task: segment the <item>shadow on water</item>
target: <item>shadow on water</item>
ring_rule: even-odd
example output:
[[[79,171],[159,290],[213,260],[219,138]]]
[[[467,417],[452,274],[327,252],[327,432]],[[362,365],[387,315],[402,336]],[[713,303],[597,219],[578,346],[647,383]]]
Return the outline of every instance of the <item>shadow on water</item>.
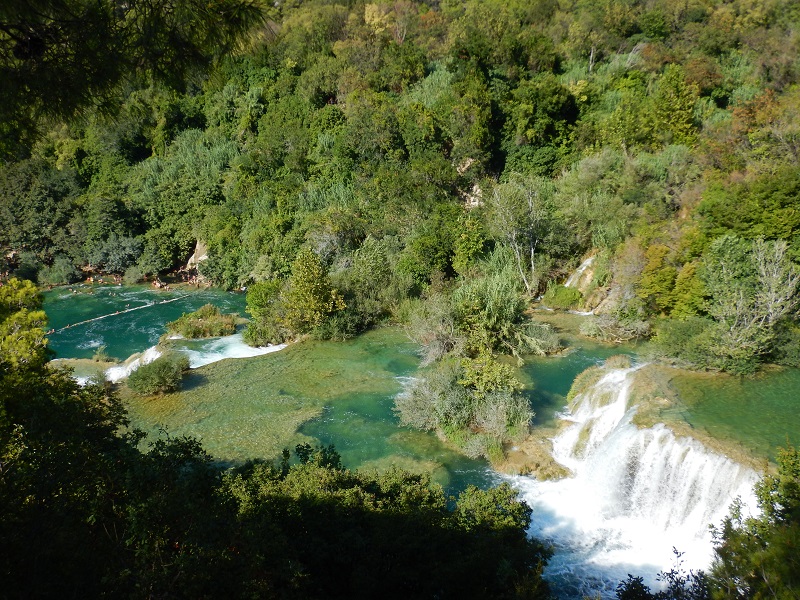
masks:
[[[184,391],[192,391],[206,384],[208,380],[206,376],[193,370],[183,376],[181,389]]]

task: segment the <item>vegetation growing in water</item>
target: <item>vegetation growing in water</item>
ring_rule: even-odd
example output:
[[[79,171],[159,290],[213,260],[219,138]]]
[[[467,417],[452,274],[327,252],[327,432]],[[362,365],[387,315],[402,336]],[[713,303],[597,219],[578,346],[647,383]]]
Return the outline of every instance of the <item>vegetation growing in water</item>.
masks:
[[[482,270],[481,261],[491,254],[504,259],[527,298],[563,278],[566,266],[593,248],[610,257],[605,294],[585,332],[611,341],[652,335],[666,357],[694,367],[750,373],[763,361],[797,364],[798,147],[797,5],[789,0],[713,2],[584,2],[568,5],[477,0],[462,3],[332,4],[326,1],[282,4],[268,8],[269,27],[249,38],[249,48],[218,63],[214,71],[177,91],[158,83],[225,52],[250,24],[264,16],[255,4],[183,2],[168,12],[77,1],[64,3],[15,1],[0,16],[4,81],[0,183],[1,270],[51,283],[70,280],[79,266],[135,275],[164,272],[183,264],[199,237],[209,248],[201,273],[224,288],[273,281],[280,291],[253,309],[267,316],[249,336],[255,341],[312,332],[331,337],[352,335],[387,315],[420,314],[436,320],[425,357],[454,361],[462,370],[483,359],[482,347],[496,353],[552,348],[552,335],[509,312],[499,319],[466,292],[504,270]],[[15,311],[0,356],[2,370],[46,361],[45,343],[35,299],[26,296],[27,312]],[[312,255],[331,280],[273,311],[272,299],[290,297],[297,258]],[[30,134],[41,116],[66,117],[95,100],[112,105],[119,94],[117,115],[88,109],[82,121],[50,121],[37,141]],[[484,385],[474,374],[458,376],[454,384],[476,395]],[[119,89],[126,67],[147,77]]]
[[[192,339],[223,336],[235,333],[236,325],[236,314],[223,315],[219,308],[211,304],[207,304],[192,313],[184,314],[176,320],[166,324],[167,332],[180,335],[185,338]]]
[[[184,354],[175,352],[165,354],[146,364],[140,366],[129,375],[126,382],[129,388],[142,395],[151,395],[169,393],[180,389],[184,371],[189,369],[189,359]]]
[[[142,450],[142,433],[129,430],[124,408],[112,388],[101,385],[79,386],[66,371],[52,368],[41,359],[46,355],[38,320],[25,320],[38,301],[35,288],[16,282],[0,288],[0,345],[14,351],[2,354],[0,370],[0,569],[8,597],[83,595],[147,597],[154,588],[169,596],[190,597],[361,598],[386,597],[461,598],[477,592],[485,598],[548,598],[548,588],[540,576],[550,551],[527,535],[531,511],[508,485],[484,491],[469,487],[452,503],[427,477],[396,470],[377,475],[347,471],[332,448],[297,447],[293,461],[287,450],[278,463],[252,462],[233,468],[220,467],[194,439],[161,437]],[[34,343],[10,344],[21,339]]]

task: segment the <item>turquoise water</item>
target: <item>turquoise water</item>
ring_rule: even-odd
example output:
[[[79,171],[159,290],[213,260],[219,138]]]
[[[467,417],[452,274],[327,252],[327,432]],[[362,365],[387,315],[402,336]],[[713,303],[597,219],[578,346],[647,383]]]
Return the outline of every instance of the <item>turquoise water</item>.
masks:
[[[399,328],[385,328],[345,342],[306,341],[263,356],[223,360],[190,371],[183,392],[145,399],[121,389],[133,424],[156,437],[164,427],[170,434],[196,436],[211,454],[222,462],[235,464],[251,458],[277,459],[282,449],[306,442],[335,446],[347,467],[383,472],[394,465],[416,472],[428,473],[452,495],[471,484],[486,487],[500,480],[485,461],[467,459],[430,433],[401,427],[393,410],[394,399],[415,376],[419,362],[415,347]],[[51,345],[61,357],[89,357],[101,343],[118,359],[154,345],[163,333],[165,323],[210,301],[226,312],[243,312],[245,297],[212,290],[196,292],[183,299],[180,292],[162,292],[148,288],[108,287],[74,294],[63,289],[46,294],[45,308],[55,329],[104,314],[109,317],[52,334]],[[670,383],[681,398],[681,403],[667,412],[719,438],[739,440],[759,456],[774,456],[774,448],[787,442],[800,443],[800,411],[796,411],[800,370],[773,371],[750,380],[676,372]],[[534,426],[552,427],[566,406],[566,397],[575,377],[586,369],[622,352],[636,359],[634,349],[604,346],[580,340],[572,342],[573,348],[557,357],[528,357],[520,372],[536,415]],[[535,507],[537,522],[568,528],[585,510],[582,492],[569,492],[561,504],[578,503],[576,512],[551,511],[542,501],[552,486],[571,485],[572,479],[540,484],[529,478],[517,478],[529,501]],[[567,564],[567,571],[549,571],[557,588],[582,582],[580,568],[587,535],[566,541],[553,565]],[[589,568],[601,572],[584,581],[590,590],[601,590],[600,582],[608,581],[607,596],[611,597],[620,575],[588,561]],[[598,539],[616,540],[615,528],[591,528]],[[572,587],[562,587],[564,597],[578,597],[568,591]],[[129,313],[115,312],[138,306],[146,307]]]
[[[252,458],[274,458],[297,443],[334,444],[347,467],[383,471],[394,464],[415,472],[427,472],[450,493],[456,493],[470,484],[486,487],[497,479],[485,461],[471,460],[443,444],[434,434],[402,428],[392,410],[394,400],[418,369],[416,348],[400,329],[378,330],[345,342],[306,341],[265,356],[224,360],[191,371],[181,392],[157,398],[140,398],[123,390],[132,424],[156,437],[163,428],[171,435],[189,435],[200,439],[206,449],[218,460],[235,463]],[[228,312],[243,312],[245,297],[213,290],[193,292],[185,299],[180,291],[163,292],[144,287],[111,287],[77,288],[81,294],[62,289],[45,294],[45,308],[55,329],[102,315],[111,315],[103,319],[71,327],[51,335],[51,346],[61,358],[90,358],[100,344],[106,344],[108,354],[121,359],[157,344],[166,323],[209,302]],[[140,305],[143,309],[117,313]]]
[[[787,368],[759,374],[751,378],[716,375],[712,376],[683,373],[675,377],[671,382],[681,400],[681,417],[694,427],[703,429],[715,438],[736,440],[757,456],[775,459],[777,447],[786,447],[787,442],[800,447],[800,369]]]
[[[165,424],[173,434],[197,435],[217,458],[234,461],[277,455],[281,449],[306,440],[336,446],[348,467],[384,469],[391,463],[429,471],[443,484],[461,489],[467,482],[487,486],[493,478],[483,461],[470,461],[441,443],[434,435],[401,428],[392,410],[394,398],[418,369],[415,348],[399,330],[381,330],[344,343],[306,342],[275,354],[209,365],[193,372],[186,392],[156,401],[130,398],[129,406],[135,425],[154,433]],[[244,313],[245,296],[213,290],[188,291],[162,291],[143,286],[74,286],[45,293],[45,309],[56,332],[50,335],[50,346],[60,358],[89,358],[103,344],[108,354],[120,360],[156,344],[167,322],[210,302],[225,311]],[[679,373],[671,382],[683,402],[673,413],[716,438],[738,440],[757,456],[774,457],[777,446],[800,443],[800,413],[797,409],[800,370],[788,369],[748,379]],[[553,426],[566,405],[566,396],[576,375],[612,355],[634,351],[581,341],[560,357],[529,357],[520,371],[535,413],[534,426]],[[105,315],[103,319],[62,329],[67,325]]]
[[[55,351],[57,358],[91,358],[100,346],[105,345],[107,354],[119,361],[156,344],[163,333],[165,324],[208,303],[218,306],[223,312],[245,314],[245,295],[210,289],[182,291],[178,290],[163,291],[146,286],[125,286],[80,284],[44,292],[44,306],[49,322],[49,327],[56,330],[48,336],[51,349]],[[105,318],[78,325],[74,324],[102,316]]]
[[[557,421],[557,416],[562,413],[566,405],[566,397],[576,376],[588,368],[600,364],[611,356],[622,354],[633,355],[629,348],[595,344],[587,341],[567,350],[563,355],[548,357],[528,357],[521,369],[524,381],[528,389],[526,393],[536,414],[533,421],[534,426],[554,426]]]

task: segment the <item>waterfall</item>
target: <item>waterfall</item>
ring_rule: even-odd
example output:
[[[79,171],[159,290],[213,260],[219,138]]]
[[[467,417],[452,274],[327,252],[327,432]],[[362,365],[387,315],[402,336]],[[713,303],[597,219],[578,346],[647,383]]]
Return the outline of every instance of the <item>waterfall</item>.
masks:
[[[208,364],[230,358],[248,358],[262,355],[281,350],[286,347],[286,344],[258,347],[249,346],[243,340],[242,332],[232,335],[196,341],[177,338],[170,338],[174,344],[173,349],[188,355],[190,362],[190,368],[194,369]],[[120,365],[108,368],[105,372],[105,376],[108,381],[116,383],[126,378],[141,366],[148,364],[161,356],[161,352],[157,346],[152,346],[140,355],[136,354]]]
[[[591,256],[582,262],[579,266],[567,279],[564,284],[565,287],[577,287],[580,280],[586,269],[590,267],[595,260],[595,256]]]
[[[285,344],[257,347],[249,346],[244,342],[242,332],[233,335],[205,340],[199,343],[195,343],[193,347],[177,348],[189,356],[191,369],[229,358],[248,358],[262,355],[281,350],[287,346]]]
[[[546,572],[558,596],[569,598],[599,594],[611,598],[617,583],[631,574],[644,576],[649,585],[656,587],[655,573],[674,566],[673,546],[683,554],[684,568],[708,568],[713,553],[709,525],[719,525],[737,495],[748,508],[756,506],[752,488],[758,477],[756,472],[706,448],[696,440],[675,436],[664,424],[641,430],[631,422],[637,408],[630,403],[631,387],[637,368],[608,370],[594,385],[574,398],[570,412],[563,417],[567,424],[553,440],[554,458],[571,469],[573,476],[559,481],[539,482],[531,477],[514,477],[514,483],[534,510],[531,534],[552,543],[556,552]]]
[[[106,369],[105,376],[107,381],[115,383],[127,378],[130,374],[141,366],[148,364],[160,357],[161,353],[156,346],[152,346],[140,355],[135,355],[120,365]]]

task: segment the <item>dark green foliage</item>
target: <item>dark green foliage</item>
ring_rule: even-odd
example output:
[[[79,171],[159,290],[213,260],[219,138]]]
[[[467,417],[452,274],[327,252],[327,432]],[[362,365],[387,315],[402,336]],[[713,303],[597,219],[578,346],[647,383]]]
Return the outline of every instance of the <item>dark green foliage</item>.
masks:
[[[778,469],[777,474],[765,476],[755,489],[761,515],[754,517],[743,516],[740,504],[734,504],[730,515],[715,530],[715,559],[709,575],[714,598],[753,598],[766,597],[791,598],[800,594],[800,556],[797,552],[797,541],[800,537],[800,456],[794,447],[779,450],[777,461]]]
[[[459,218],[462,212],[461,208],[455,205],[438,205],[433,213],[417,230],[410,240],[398,264],[398,270],[413,277],[418,284],[428,283],[433,273],[438,273],[452,276],[454,272],[452,264]]]
[[[197,0],[181,0],[162,16],[158,1],[149,13],[136,3],[115,12],[107,1],[12,2],[0,15],[9,83],[3,92],[17,100],[3,107],[20,115],[4,122],[9,148],[22,144],[31,159],[5,165],[0,180],[0,247],[12,272],[49,282],[70,280],[65,256],[75,268],[123,273],[134,265],[145,276],[182,268],[195,247],[207,250],[198,270],[211,283],[229,290],[268,280],[287,281],[302,247],[317,255],[344,304],[301,315],[287,299],[295,286],[284,284],[273,317],[250,325],[250,341],[279,341],[300,332],[331,339],[347,338],[395,314],[406,301],[459,277],[479,278],[480,260],[493,250],[509,251],[529,300],[546,291],[579,257],[600,249],[609,257],[606,274],[584,301],[606,313],[586,325],[586,332],[612,341],[647,335],[652,318],[710,317],[717,325],[709,343],[715,368],[746,369],[774,353],[774,319],[765,327],[732,327],[737,336],[722,335],[740,315],[729,301],[744,290],[737,283],[727,296],[704,277],[717,239],[731,233],[750,243],[786,240],[785,257],[794,262],[800,255],[798,181],[800,78],[790,33],[797,12],[789,0],[775,0],[765,10],[745,0],[733,7],[591,0],[559,8],[552,2],[372,3],[357,5],[308,2],[261,6],[247,0],[222,0],[213,10]],[[56,124],[35,144],[23,135],[42,114],[70,115],[89,98],[105,99],[110,111],[87,110],[83,119]],[[249,37],[246,44],[178,91],[167,87],[229,48],[263,13],[270,24]],[[381,246],[383,266],[372,283],[356,272],[356,254],[368,239]],[[54,89],[46,106],[40,94],[43,80],[62,82],[68,73],[82,75]],[[490,325],[491,348],[507,347],[509,336]],[[40,68],[30,90],[16,75]],[[117,84],[127,71],[148,79],[132,78],[122,92]],[[19,113],[21,89],[34,100]],[[84,37],[75,39],[76,23],[88,26]],[[755,307],[755,296],[746,293],[743,307]],[[792,327],[797,319],[785,311],[780,317]],[[67,24],[59,17],[65,10],[76,19]],[[108,61],[95,63],[103,48]]]
[[[555,162],[559,157],[560,149],[567,141],[568,134],[578,115],[575,99],[558,81],[554,76],[548,73],[519,83],[508,102],[508,115],[505,125],[503,147],[507,154],[506,172],[532,172],[538,175],[550,175]]]
[[[147,364],[139,366],[136,370],[131,373],[127,380],[127,385],[134,391],[143,395],[151,395],[169,393],[180,389],[182,381],[183,372],[189,368],[189,360],[184,354],[176,353],[167,353]]]
[[[729,186],[716,185],[707,192],[698,210],[703,219],[703,224],[709,236],[714,237],[730,232],[748,239],[762,237],[773,240],[778,239],[793,241],[800,228],[800,168],[787,166],[779,169],[777,173],[770,173],[761,177],[750,183],[745,183]]]
[[[79,189],[73,172],[69,170],[59,171],[52,168],[43,160],[27,160],[0,167],[0,246],[31,252],[41,261],[51,262],[57,254],[71,255],[81,244],[71,235],[69,223]]]
[[[191,339],[230,335],[235,332],[236,316],[232,314],[223,315],[219,309],[210,303],[191,313],[184,314],[177,320],[166,324],[167,331],[178,334],[186,338]]]
[[[162,2],[144,5],[133,3],[122,7],[110,1],[90,2],[83,0],[13,0],[6,3],[0,16],[0,77],[5,83],[0,94],[0,136],[3,140],[2,157],[20,151],[20,144],[34,135],[42,117],[70,117],[92,105],[111,101],[117,88],[124,78],[145,75],[179,86],[183,86],[190,74],[228,52],[262,17],[259,4],[245,0],[225,0],[212,7],[194,0],[186,0],[168,5]]]
[[[171,597],[286,598],[462,598],[477,594],[483,598],[549,598],[548,589],[540,574],[551,552],[527,535],[531,511],[507,484],[488,491],[469,488],[450,504],[441,489],[427,478],[394,469],[382,475],[346,471],[333,447],[297,446],[294,466],[287,450],[277,466],[257,461],[228,471],[216,464],[195,439],[162,436],[141,452],[142,433],[128,430],[124,408],[109,385],[78,386],[68,372],[52,369],[39,362],[0,368],[0,536],[0,570],[7,598],[71,596],[146,597],[154,590]],[[16,284],[0,311],[33,307],[36,299]]]
[[[39,270],[37,278],[40,285],[56,285],[72,283],[81,279],[81,274],[68,257],[59,254],[54,260],[52,265],[43,267]]]
[[[378,596],[393,598],[454,598],[476,594],[489,598],[547,597],[547,590],[536,570],[549,553],[524,536],[531,509],[515,500],[516,495],[507,484],[487,492],[471,488],[460,495],[452,513],[440,488],[430,486],[428,478],[395,470],[379,476],[355,473],[341,469],[338,464],[326,465],[333,458],[326,448],[298,447],[301,465],[279,469],[257,464],[226,475],[225,491],[234,500],[242,533],[239,563],[244,581],[255,590],[295,590],[296,597],[325,598],[368,598]],[[258,549],[268,559],[260,564],[254,561]]]
[[[775,337],[772,350],[769,357],[771,361],[781,365],[796,367],[800,367],[800,327],[790,320],[784,320],[776,328]]]

